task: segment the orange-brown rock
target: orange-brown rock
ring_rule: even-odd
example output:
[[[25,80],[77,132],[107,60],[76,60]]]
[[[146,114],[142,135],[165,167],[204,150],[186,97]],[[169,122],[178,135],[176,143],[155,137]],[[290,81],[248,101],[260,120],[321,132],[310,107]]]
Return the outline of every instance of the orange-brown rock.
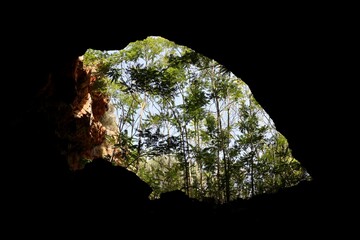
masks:
[[[101,118],[108,109],[108,97],[103,93],[98,92],[90,86],[97,80],[92,74],[92,70],[84,68],[81,57],[66,66],[62,72],[54,72],[49,74],[47,80],[43,85],[38,92],[38,99],[43,102],[43,106],[36,111],[42,111],[48,114],[50,119],[55,119],[56,125],[56,134],[60,142],[67,142],[63,145],[59,144],[58,148],[62,155],[66,156],[69,164],[72,169],[79,169],[83,164],[84,159],[92,160],[95,157],[100,157],[112,153],[105,147],[101,145],[104,144],[106,129],[100,121]],[[62,92],[67,92],[66,99],[59,95],[56,90],[61,86]]]

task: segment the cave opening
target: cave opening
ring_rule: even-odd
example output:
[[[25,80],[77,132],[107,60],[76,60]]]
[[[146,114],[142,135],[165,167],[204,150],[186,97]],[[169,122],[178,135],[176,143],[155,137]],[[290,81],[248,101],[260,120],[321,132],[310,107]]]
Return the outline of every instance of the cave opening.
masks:
[[[158,36],[151,36],[145,39],[132,42],[122,50],[112,50],[104,51],[89,49],[79,59],[79,68],[82,68],[84,80],[77,82],[78,87],[84,89],[83,93],[75,99],[75,135],[79,132],[84,133],[84,122],[92,134],[90,139],[80,135],[70,140],[79,142],[68,145],[66,150],[68,163],[73,170],[81,169],[95,158],[103,158],[115,165],[124,167],[135,173],[152,187],[151,199],[159,199],[162,193],[180,190],[190,197],[201,200],[212,199],[220,203],[228,202],[240,199],[248,199],[257,195],[277,192],[281,189],[294,186],[303,181],[310,181],[311,177],[304,167],[293,157],[287,139],[277,130],[273,121],[256,100],[246,83],[219,63],[188,48]],[[81,139],[87,139],[85,144]]]

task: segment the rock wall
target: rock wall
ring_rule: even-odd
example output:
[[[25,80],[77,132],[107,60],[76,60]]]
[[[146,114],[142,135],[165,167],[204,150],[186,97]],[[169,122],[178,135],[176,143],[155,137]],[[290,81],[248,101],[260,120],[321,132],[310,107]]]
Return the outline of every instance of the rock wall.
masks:
[[[51,72],[44,86],[39,90],[37,98],[43,104],[37,106],[37,111],[43,112],[47,114],[49,119],[55,124],[55,134],[58,142],[56,147],[60,154],[66,158],[70,168],[74,170],[82,168],[86,160],[91,160],[98,157],[102,157],[107,154],[112,154],[105,144],[106,127],[100,121],[102,117],[108,109],[109,98],[92,87],[94,83],[97,79],[92,75],[91,69],[85,69],[83,65],[82,58],[78,57],[71,62],[71,64],[67,64],[65,69],[61,72]],[[68,93],[66,98],[63,97],[63,92]],[[61,87],[61,92],[58,91]]]

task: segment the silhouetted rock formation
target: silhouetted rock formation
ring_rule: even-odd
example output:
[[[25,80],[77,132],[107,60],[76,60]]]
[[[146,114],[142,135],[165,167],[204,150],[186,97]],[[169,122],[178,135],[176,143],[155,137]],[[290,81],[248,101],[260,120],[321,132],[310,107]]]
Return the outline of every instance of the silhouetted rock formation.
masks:
[[[124,214],[134,214],[143,213],[149,201],[149,196],[152,191],[151,187],[143,181],[134,173],[121,166],[115,166],[105,159],[98,158],[85,165],[83,169],[75,171],[71,179],[70,184],[71,194],[79,205],[80,212],[87,215],[88,211],[96,216],[101,215],[114,216]]]
[[[75,171],[74,175],[74,188],[85,195],[88,201],[111,201],[117,204],[131,204],[140,203],[146,201],[152,191],[151,187],[143,181],[134,173],[121,166],[115,166],[105,159],[98,158],[85,165],[84,169]]]

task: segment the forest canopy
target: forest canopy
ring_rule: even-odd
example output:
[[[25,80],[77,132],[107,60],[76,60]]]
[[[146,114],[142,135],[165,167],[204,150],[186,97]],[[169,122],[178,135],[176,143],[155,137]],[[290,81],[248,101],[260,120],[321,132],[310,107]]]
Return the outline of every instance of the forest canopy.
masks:
[[[212,198],[221,203],[240,198],[246,199],[258,194],[275,192],[282,188],[293,186],[302,181],[309,181],[311,177],[298,161],[293,157],[286,138],[276,130],[274,123],[257,101],[246,84],[220,64],[184,46],[180,46],[164,38],[151,36],[145,39],[130,43],[126,48],[117,51],[103,51],[88,49],[83,57],[84,66],[91,70],[96,80],[92,88],[109,96],[110,106],[101,123],[115,134],[108,135],[106,140],[114,150],[112,154],[105,157],[114,164],[123,166],[134,172],[154,189],[151,198],[158,198],[161,193],[180,189],[191,197],[201,199]]]

